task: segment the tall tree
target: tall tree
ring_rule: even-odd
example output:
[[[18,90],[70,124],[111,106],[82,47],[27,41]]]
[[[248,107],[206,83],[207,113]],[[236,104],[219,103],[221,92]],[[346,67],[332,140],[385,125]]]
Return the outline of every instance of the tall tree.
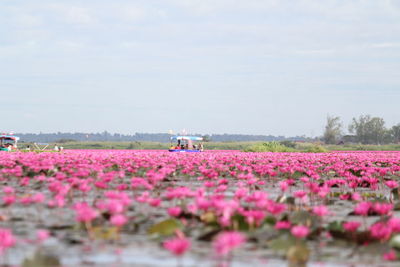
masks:
[[[394,143],[399,143],[400,141],[400,122],[399,124],[392,126],[391,130],[390,130],[393,140]]]
[[[327,124],[326,124],[323,138],[325,143],[330,144],[334,144],[338,142],[342,134],[342,124],[340,121],[340,117],[327,115]]]
[[[358,141],[364,144],[380,144],[384,141],[387,130],[385,127],[385,122],[383,118],[377,117],[372,117],[369,115],[362,115],[357,119],[353,118],[352,122],[349,126],[349,130],[351,133],[355,133],[356,137],[357,137]]]

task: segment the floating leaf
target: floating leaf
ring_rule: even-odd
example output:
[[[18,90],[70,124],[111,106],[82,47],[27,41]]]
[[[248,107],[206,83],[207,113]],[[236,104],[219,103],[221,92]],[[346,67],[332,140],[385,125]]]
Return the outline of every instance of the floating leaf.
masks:
[[[291,238],[277,238],[279,239],[275,239],[267,243],[272,250],[279,251],[286,251],[292,246],[295,244],[296,240],[295,240]]]
[[[91,230],[95,239],[109,240],[113,240],[118,239],[118,228],[116,227],[104,227],[98,226],[100,227],[93,227]]]
[[[390,241],[389,243],[391,247],[398,249],[400,249],[400,236],[399,234],[394,236],[393,236]]]
[[[362,173],[361,175],[362,170],[360,170],[348,169],[349,172],[355,176],[360,177],[362,177]]]
[[[332,221],[334,222],[330,222],[327,227],[328,230],[337,231],[342,231],[344,230],[342,225],[342,221]]]
[[[399,196],[399,192],[398,188],[396,188],[391,191],[393,196],[394,200],[399,200],[400,199]]]
[[[24,267],[56,267],[61,266],[60,260],[54,255],[52,255],[44,254],[38,251],[31,257],[25,258],[21,266]]]
[[[209,211],[205,213],[200,216],[201,221],[202,221],[209,224],[209,223],[213,223],[217,221],[215,213],[214,213],[210,211]]]
[[[305,210],[301,210],[299,211],[293,212],[290,216],[290,221],[294,224],[298,224],[307,225],[305,226],[313,227],[318,225],[318,218],[314,215]]]
[[[273,216],[267,216],[264,220],[264,224],[272,225],[276,225],[275,224],[277,220],[277,218]]]
[[[304,172],[296,171],[290,176],[295,179],[297,179],[305,176],[309,176]]]
[[[210,241],[222,230],[218,228],[214,228],[214,229],[209,230],[206,232],[201,234],[197,239],[201,241]]]
[[[237,214],[232,217],[232,222],[234,229],[234,230],[241,231],[246,231],[250,230],[250,225],[246,222],[246,218],[242,215]]]
[[[348,241],[353,242],[359,244],[363,244],[367,243],[376,242],[376,240],[371,238],[370,232],[369,231],[355,232],[346,232],[342,230],[339,231],[335,230],[330,230],[329,232],[335,239],[339,239]]]
[[[168,219],[163,221],[162,221],[152,226],[148,229],[148,234],[168,235],[172,235],[175,231],[176,230],[182,228],[182,225],[178,220],[174,219]]]
[[[299,243],[294,246],[290,247],[287,253],[288,266],[291,267],[306,267],[310,254],[310,252],[308,248],[305,244],[301,244]]]

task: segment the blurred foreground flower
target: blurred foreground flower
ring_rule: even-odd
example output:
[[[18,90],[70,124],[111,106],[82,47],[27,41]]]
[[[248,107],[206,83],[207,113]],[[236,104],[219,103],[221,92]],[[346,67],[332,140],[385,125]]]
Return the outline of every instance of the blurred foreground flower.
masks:
[[[234,249],[241,246],[242,244],[246,242],[246,238],[242,233],[233,231],[229,231],[227,232],[223,232],[219,234],[216,238],[213,243],[213,248],[217,255],[223,256],[228,254]]]
[[[2,228],[0,228],[0,254],[2,254],[9,248],[15,245],[16,241],[10,229]]]
[[[163,243],[163,247],[168,250],[173,254],[177,256],[179,256],[183,255],[186,251],[190,249],[191,245],[191,242],[187,239],[184,237],[178,237],[171,239],[167,240]]]

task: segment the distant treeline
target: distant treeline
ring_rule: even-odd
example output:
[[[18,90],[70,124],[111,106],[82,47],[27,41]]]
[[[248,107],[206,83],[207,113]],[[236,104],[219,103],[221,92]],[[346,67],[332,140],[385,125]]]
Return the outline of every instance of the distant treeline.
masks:
[[[166,133],[142,133],[128,134],[110,133],[106,131],[99,133],[60,133],[62,132],[54,133],[14,133],[21,138],[21,142],[34,142],[53,143],[57,142],[62,143],[73,141],[92,141],[127,142],[160,142],[165,143],[169,142],[171,135]],[[224,142],[235,142],[258,141],[282,141],[286,140],[293,141],[298,141],[305,142],[314,141],[317,139],[310,138],[303,136],[287,137],[283,136],[263,135],[228,134],[213,134],[209,135],[193,134],[194,135],[203,137],[205,141]]]

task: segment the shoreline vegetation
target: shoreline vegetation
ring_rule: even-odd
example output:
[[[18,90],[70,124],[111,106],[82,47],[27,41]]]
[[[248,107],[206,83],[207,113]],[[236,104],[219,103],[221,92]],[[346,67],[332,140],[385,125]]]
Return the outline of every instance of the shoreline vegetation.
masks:
[[[270,142],[261,142],[252,141],[248,142],[205,142],[204,144],[205,150],[238,150],[246,152],[304,152],[319,153],[333,151],[400,151],[400,144],[371,145],[357,144],[353,143],[337,145],[328,145],[320,142],[312,143],[303,142],[283,141],[278,142],[274,141]],[[99,141],[95,142],[75,141],[69,141],[71,142],[57,143],[49,143],[49,148],[53,148],[56,144],[63,147],[65,149],[109,149],[148,150],[153,150],[155,149],[166,150],[170,147],[170,143],[152,142],[140,142],[136,141],[132,142],[115,142]],[[32,147],[32,143],[19,143],[19,148],[22,150],[28,146],[28,145]]]

